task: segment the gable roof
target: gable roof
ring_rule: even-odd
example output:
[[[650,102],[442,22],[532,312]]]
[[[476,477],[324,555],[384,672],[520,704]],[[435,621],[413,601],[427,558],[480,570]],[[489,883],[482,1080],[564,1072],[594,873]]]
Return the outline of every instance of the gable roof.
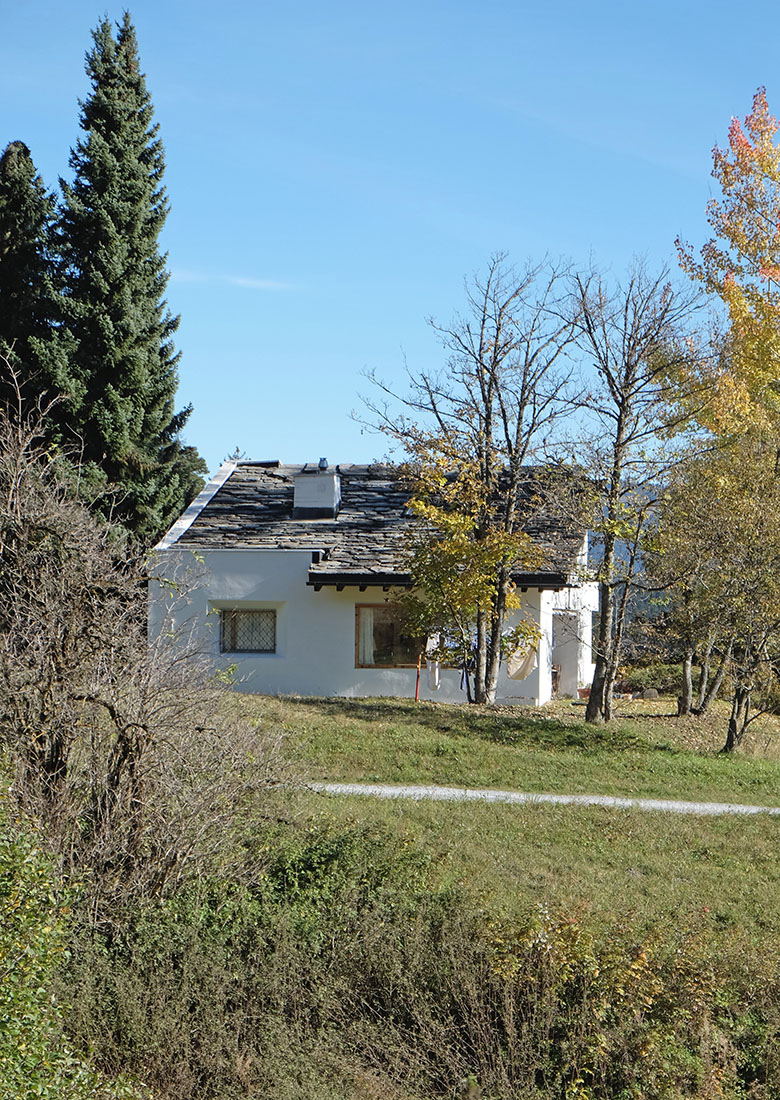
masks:
[[[393,466],[382,464],[363,465],[341,464],[334,468],[341,480],[341,504],[336,518],[293,519],[294,477],[314,470],[317,466],[243,461],[225,465],[158,545],[157,549],[226,550],[304,550],[312,554],[307,583],[317,588],[327,585],[408,586],[411,578],[403,566],[404,540],[412,521],[406,507],[410,495]],[[585,529],[544,513],[535,516],[525,529],[545,551],[545,564],[539,571],[517,574],[514,581],[524,587],[558,588],[571,583],[585,535]]]

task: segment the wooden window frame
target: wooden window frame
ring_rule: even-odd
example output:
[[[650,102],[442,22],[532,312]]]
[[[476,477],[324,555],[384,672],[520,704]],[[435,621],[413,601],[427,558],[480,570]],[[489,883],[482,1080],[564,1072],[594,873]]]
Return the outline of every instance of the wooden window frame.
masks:
[[[397,669],[417,669],[417,661],[391,664],[365,664],[360,662],[360,612],[362,608],[378,609],[384,611],[391,610],[391,603],[355,603],[355,629],[354,633],[355,641],[354,649],[355,659],[355,668],[388,670]],[[424,652],[425,644],[423,640],[421,653]]]

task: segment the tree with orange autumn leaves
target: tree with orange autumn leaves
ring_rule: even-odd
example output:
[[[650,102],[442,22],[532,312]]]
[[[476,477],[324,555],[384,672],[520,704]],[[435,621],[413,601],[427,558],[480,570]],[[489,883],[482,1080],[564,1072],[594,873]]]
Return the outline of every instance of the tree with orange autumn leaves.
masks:
[[[780,148],[775,140],[780,124],[769,111],[764,87],[757,89],[752,110],[743,123],[733,117],[729,130],[728,147],[713,149],[713,176],[720,185],[723,197],[709,201],[706,215],[715,235],[701,249],[698,258],[691,247],[678,238],[677,245],[682,268],[724,304],[728,326],[721,355],[705,381],[709,398],[701,420],[717,435],[729,435],[750,428],[775,430],[780,422]]]
[[[780,616],[777,611],[776,561],[780,556],[780,528],[774,520],[780,498],[780,145],[776,142],[780,123],[769,111],[764,87],[758,89],[744,123],[732,118],[727,147],[713,149],[713,175],[722,193],[707,204],[707,218],[715,234],[696,255],[690,245],[677,241],[682,268],[724,306],[724,327],[717,353],[699,375],[697,420],[708,433],[709,458],[698,455],[675,475],[660,511],[657,570],[676,576],[671,586],[677,622],[685,634],[689,660],[694,644],[708,647],[715,633],[719,650],[729,661],[734,689],[726,752],[738,746],[757,709],[776,709],[780,676]],[[690,689],[681,696],[690,709]],[[692,629],[702,635],[696,643]]]

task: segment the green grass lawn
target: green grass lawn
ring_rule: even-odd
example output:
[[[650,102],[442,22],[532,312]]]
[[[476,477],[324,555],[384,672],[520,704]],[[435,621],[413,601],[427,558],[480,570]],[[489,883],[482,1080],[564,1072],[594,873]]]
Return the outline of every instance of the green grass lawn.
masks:
[[[780,819],[769,815],[706,817],[576,806],[422,802],[322,795],[299,789],[280,797],[294,817],[312,827],[349,828],[369,824],[389,831],[429,854],[445,881],[464,884],[483,906],[504,915],[529,914],[539,907],[587,916],[597,926],[704,928],[713,932],[726,953],[759,950],[764,938],[780,936],[780,859]],[[634,704],[607,727],[586,726],[580,709],[562,703],[545,710],[463,707],[393,700],[317,700],[252,697],[242,700],[254,720],[285,731],[300,779],[458,785],[557,793],[593,793],[780,805],[780,769],[776,741],[780,734],[774,720],[763,721],[744,750],[732,756],[719,755],[726,718],[722,711],[705,720],[671,718],[668,701]]]
[[[588,914],[596,926],[706,927],[727,950],[759,949],[763,937],[780,935],[780,860],[780,818],[769,815],[714,817],[608,810],[601,807],[419,802],[326,795],[300,790],[282,796],[288,812],[312,826],[349,827],[370,823],[402,837],[434,859],[444,880],[461,883],[487,908],[506,915],[531,912],[542,905],[557,911]],[[724,737],[725,711],[702,720],[670,717],[670,700],[631,704],[607,727],[585,725],[580,708],[562,703],[543,709],[467,707],[393,700],[315,700],[243,696],[241,704],[257,723],[284,730],[299,779],[308,780],[432,783],[536,792],[611,794],[780,805],[780,730],[774,718],[757,725],[746,748],[728,757],[718,754]]]
[[[588,914],[598,926],[630,925],[642,930],[662,924],[712,929],[722,940],[760,943],[767,934],[780,935],[780,912],[776,903],[780,890],[780,820],[768,816],[715,818],[568,806],[443,803],[305,794],[293,797],[296,812],[311,823],[339,828],[370,824],[397,833],[432,856],[444,880],[463,884],[485,907],[504,915],[529,914],[541,906],[573,914]]]
[[[270,698],[255,696],[242,701],[255,721],[285,730],[296,770],[305,778],[318,780],[452,785],[556,793],[587,793],[780,805],[780,764],[777,747],[780,737],[775,720],[758,722],[745,749],[729,757],[718,753],[725,737],[725,714],[721,711],[705,719],[678,719],[669,715],[670,700],[624,704],[624,711],[605,728],[584,723],[582,709],[565,702],[543,709],[473,707],[387,699],[365,700]]]

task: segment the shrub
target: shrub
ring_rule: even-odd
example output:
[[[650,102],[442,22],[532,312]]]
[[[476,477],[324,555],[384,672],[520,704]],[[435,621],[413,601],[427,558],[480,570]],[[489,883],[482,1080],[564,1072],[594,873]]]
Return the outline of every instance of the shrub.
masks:
[[[18,808],[39,825],[47,846],[74,877],[87,884],[92,896],[93,922],[112,921],[111,909],[133,894],[161,895],[175,887],[186,865],[225,851],[237,805],[251,792],[279,778],[278,738],[254,729],[225,704],[224,694],[209,682],[196,648],[163,632],[152,649],[147,636],[145,602],[148,567],[117,530],[90,513],[63,476],[63,463],[45,445],[45,420],[35,411],[10,419],[0,413],[0,742],[13,774],[12,793]]]
[[[266,831],[263,857],[231,884],[190,882],[166,900],[127,909],[113,936],[80,935],[70,962],[70,988],[79,990],[70,1023],[76,1038],[94,1040],[105,1070],[143,1069],[158,1094],[172,1100],[226,1100],[254,1094],[302,1100],[384,1096],[406,1100],[470,1094],[488,1100],[658,1100],[779,1094],[780,1071],[775,1054],[778,979],[763,953],[722,961],[704,929],[659,927],[651,937],[617,926],[597,936],[580,915],[539,913],[532,920],[498,922],[459,889],[439,887],[429,862],[413,845],[356,825],[346,829],[281,827]]]
[[[622,691],[638,692],[650,688],[655,688],[660,694],[677,696],[681,688],[681,668],[680,663],[667,663],[657,662],[652,664],[627,666],[620,671],[618,689]]]
[[[64,1041],[62,1027],[63,1009],[53,992],[53,978],[62,961],[65,947],[64,918],[66,911],[61,888],[50,864],[30,836],[2,821],[0,825],[0,1096],[5,1100],[25,1100],[33,1096],[42,1100],[78,1100],[140,1097],[146,1093],[118,1080],[112,1083],[101,1077]]]

